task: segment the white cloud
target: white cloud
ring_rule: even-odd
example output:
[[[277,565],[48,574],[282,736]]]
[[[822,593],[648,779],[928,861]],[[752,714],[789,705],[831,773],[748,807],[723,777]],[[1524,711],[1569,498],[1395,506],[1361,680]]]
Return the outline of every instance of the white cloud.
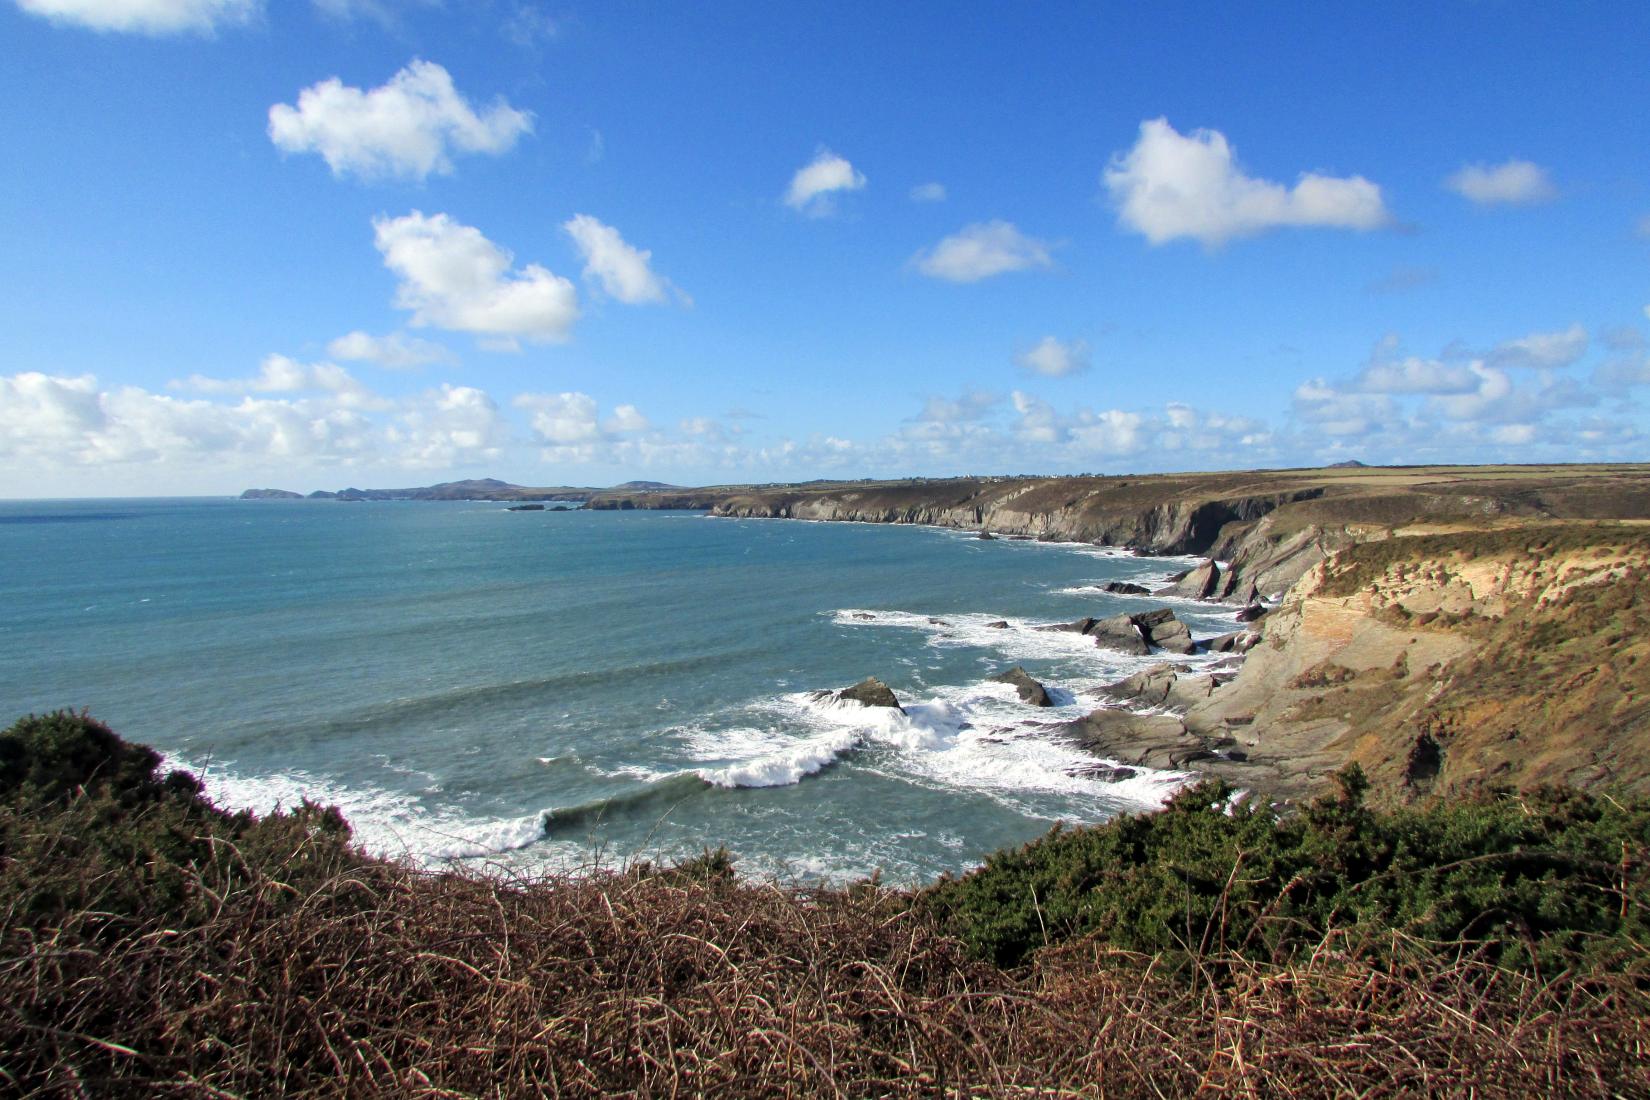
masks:
[[[911,262],[922,274],[954,282],[970,283],[1003,273],[1052,267],[1050,243],[1023,234],[1010,222],[995,220],[990,222],[971,224],[956,234],[944,238],[931,249],[917,254]]]
[[[1486,362],[1493,367],[1515,367],[1531,369],[1558,369],[1571,366],[1586,353],[1589,342],[1588,331],[1577,322],[1562,331],[1531,334],[1525,337],[1500,343],[1486,357]]]
[[[920,422],[949,424],[979,420],[995,409],[1001,402],[999,395],[980,391],[970,391],[955,399],[932,395],[926,399],[922,409],[913,419]]]
[[[497,458],[509,438],[509,429],[489,397],[477,390],[447,386],[395,402],[368,392],[329,363],[305,366],[283,357],[269,357],[254,379],[222,384],[214,393],[238,397],[234,400],[183,399],[128,386],[102,390],[93,376],[55,377],[32,371],[0,379],[0,457],[41,469],[87,468],[105,476],[113,465],[194,472],[205,466],[227,470],[279,462],[280,468],[339,466],[440,468]],[[252,396],[307,391],[311,396]]]
[[[441,214],[426,216],[416,211],[403,217],[374,219],[375,241],[387,267],[400,277],[395,305],[413,312],[412,324],[467,332],[491,339],[489,346],[513,347],[517,337],[537,342],[564,341],[578,315],[577,291],[571,281],[533,263],[512,272],[512,255],[476,230]]]
[[[649,421],[634,405],[623,404],[616,407],[611,417],[603,424],[604,430],[611,434],[646,432],[651,426]]]
[[[1061,377],[1081,372],[1089,368],[1089,346],[1085,341],[1079,340],[1063,343],[1052,335],[1045,337],[1033,347],[1016,356],[1015,361],[1022,369],[1049,377]]]
[[[46,18],[56,23],[79,26],[98,31],[138,33],[157,36],[184,33],[211,33],[220,27],[246,23],[262,13],[262,0],[17,0],[18,7],[24,12]]]
[[[390,429],[389,440],[398,447],[401,464],[439,469],[496,460],[504,451],[510,437],[509,426],[492,398],[478,388],[444,384],[425,395],[403,414],[398,425]]]
[[[1293,393],[1293,408],[1296,416],[1332,437],[1361,437],[1384,427],[1397,416],[1396,408],[1390,397],[1384,394],[1348,393],[1319,378],[1302,383]]]
[[[344,368],[329,362],[305,364],[279,353],[264,357],[257,375],[244,379],[220,379],[194,374],[183,380],[169,383],[171,389],[223,395],[321,392],[335,395],[342,406],[369,407],[382,404],[380,400]]]
[[[836,193],[863,189],[867,183],[865,176],[854,169],[850,162],[827,149],[821,148],[813,160],[794,174],[784,199],[787,205],[811,217],[822,217],[834,212],[834,201]]]
[[[513,400],[514,405],[530,412],[532,429],[539,440],[552,446],[564,447],[597,442],[605,438],[597,417],[597,403],[590,395],[576,392],[564,392],[557,394],[521,394]]]
[[[1375,360],[1370,363],[1353,379],[1349,388],[1355,392],[1369,394],[1450,394],[1471,392],[1477,388],[1478,379],[1466,366],[1435,359],[1409,357],[1398,361]]]
[[[583,273],[586,280],[597,279],[607,295],[621,302],[629,304],[662,303],[667,301],[671,283],[650,270],[651,251],[637,249],[625,242],[618,230],[589,215],[578,214],[563,224],[563,228],[573,239],[585,263]],[[676,291],[685,304],[692,302],[685,294]]]
[[[1446,179],[1443,186],[1479,205],[1526,205],[1549,201],[1557,197],[1558,192],[1545,169],[1531,162],[1513,159],[1498,165],[1479,164],[1464,166]]]
[[[946,187],[940,182],[928,182],[913,187],[909,192],[909,196],[912,201],[922,203],[931,203],[944,202],[948,198]]]
[[[455,88],[450,74],[441,65],[416,59],[380,87],[365,91],[345,85],[335,76],[300,91],[296,107],[278,103],[269,109],[268,133],[275,146],[288,153],[319,152],[336,176],[353,175],[363,179],[398,177],[418,179],[452,172],[452,156],[457,153],[502,154],[532,129],[532,114],[512,108],[500,98],[480,113]]]
[[[1239,167],[1223,133],[1202,129],[1182,136],[1163,118],[1141,122],[1139,140],[1127,152],[1114,155],[1102,178],[1119,213],[1119,223],[1157,244],[1188,237],[1211,247],[1279,227],[1326,227],[1369,231],[1391,222],[1378,185],[1360,176],[1338,177],[1302,172],[1293,188],[1248,176]]]
[[[1451,420],[1462,421],[1474,421],[1496,419],[1501,408],[1515,392],[1510,376],[1503,371],[1475,362],[1467,366],[1478,382],[1473,391],[1456,394],[1441,394],[1430,397],[1427,402],[1429,410]]]
[[[410,369],[431,364],[451,364],[456,359],[449,349],[435,342],[409,336],[401,332],[393,332],[383,336],[374,336],[363,331],[356,330],[332,340],[327,347],[328,354],[337,359],[369,362],[388,369]]]

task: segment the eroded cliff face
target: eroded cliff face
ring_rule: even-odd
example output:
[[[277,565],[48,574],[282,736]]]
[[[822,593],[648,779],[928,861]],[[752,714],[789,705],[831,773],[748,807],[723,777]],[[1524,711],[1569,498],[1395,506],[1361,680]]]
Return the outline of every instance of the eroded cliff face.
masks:
[[[1264,595],[1280,594],[1327,557],[1348,547],[1422,522],[1437,525],[1650,515],[1650,472],[1638,467],[1496,468],[1494,467],[1276,471],[1124,477],[982,478],[695,491],[691,493],[598,497],[591,507],[707,507],[716,515],[932,525],[1048,539],[1130,547],[1146,554],[1206,554],[1232,563],[1236,579],[1227,588],[1243,592],[1252,581]]]
[[[1639,526],[1575,523],[1419,534],[1402,532],[1350,546],[1308,571],[1264,623],[1264,636],[1234,680],[1185,710],[1182,720],[1192,734],[1237,741],[1257,768],[1258,784],[1293,797],[1322,786],[1330,772],[1351,761],[1365,767],[1381,797],[1399,802],[1483,782],[1521,787],[1550,782],[1650,792],[1650,568],[1650,532]]]

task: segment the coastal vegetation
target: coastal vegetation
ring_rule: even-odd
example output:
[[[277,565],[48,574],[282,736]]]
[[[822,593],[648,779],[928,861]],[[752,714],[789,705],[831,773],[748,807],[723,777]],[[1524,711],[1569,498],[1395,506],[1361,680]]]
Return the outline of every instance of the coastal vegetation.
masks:
[[[654,1094],[717,1092],[740,1095],[1183,1095],[1207,1088],[1247,1095],[1641,1095],[1650,1090],[1649,803],[1575,792],[1497,793],[1393,814],[1365,807],[1358,772],[1341,775],[1340,791],[1287,818],[1231,801],[1219,785],[1192,787],[1166,813],[1052,834],[965,877],[914,893],[867,881],[831,889],[742,881],[725,851],[671,869],[644,865],[528,879],[420,869],[363,855],[336,812],[306,804],[263,817],[217,810],[189,775],[160,773],[160,757],[79,713],[25,717],[0,736],[0,1080],[16,1095],[123,1095],[150,1088],[184,1096]]]

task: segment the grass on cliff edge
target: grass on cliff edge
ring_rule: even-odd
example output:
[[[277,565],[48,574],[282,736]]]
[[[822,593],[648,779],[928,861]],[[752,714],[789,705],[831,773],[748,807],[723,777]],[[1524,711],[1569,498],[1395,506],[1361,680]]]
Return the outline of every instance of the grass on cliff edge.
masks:
[[[1480,799],[1426,814],[1382,815],[1361,806],[1357,782],[1288,822],[1256,809],[1225,814],[1218,787],[1190,791],[1163,814],[1059,833],[993,859],[977,873],[914,895],[863,883],[839,890],[742,883],[715,857],[679,867],[509,881],[419,870],[361,855],[337,813],[308,805],[259,819],[212,808],[190,776],[158,774],[159,757],[82,716],[62,713],[20,720],[0,737],[0,1091],[24,1095],[442,1095],[725,1093],[735,1095],[1017,1095],[1034,1088],[1113,1096],[1183,1095],[1206,1088],[1258,1095],[1642,1095],[1650,1093],[1650,981],[1645,948],[1650,807],[1563,793]]]

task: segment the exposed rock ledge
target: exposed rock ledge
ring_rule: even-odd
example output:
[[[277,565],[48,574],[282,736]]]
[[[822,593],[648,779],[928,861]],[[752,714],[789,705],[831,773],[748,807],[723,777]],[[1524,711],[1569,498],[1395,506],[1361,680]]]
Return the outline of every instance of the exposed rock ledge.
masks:
[[[1323,788],[1333,770],[1357,761],[1373,779],[1376,799],[1400,802],[1483,783],[1523,786],[1547,782],[1650,793],[1650,527],[1605,523],[1522,525],[1397,537],[1352,546],[1309,572],[1260,625],[1264,637],[1238,668],[1161,664],[1100,691],[1107,705],[1062,731],[1089,750],[1124,764],[1196,770],[1283,800],[1297,800]]]

